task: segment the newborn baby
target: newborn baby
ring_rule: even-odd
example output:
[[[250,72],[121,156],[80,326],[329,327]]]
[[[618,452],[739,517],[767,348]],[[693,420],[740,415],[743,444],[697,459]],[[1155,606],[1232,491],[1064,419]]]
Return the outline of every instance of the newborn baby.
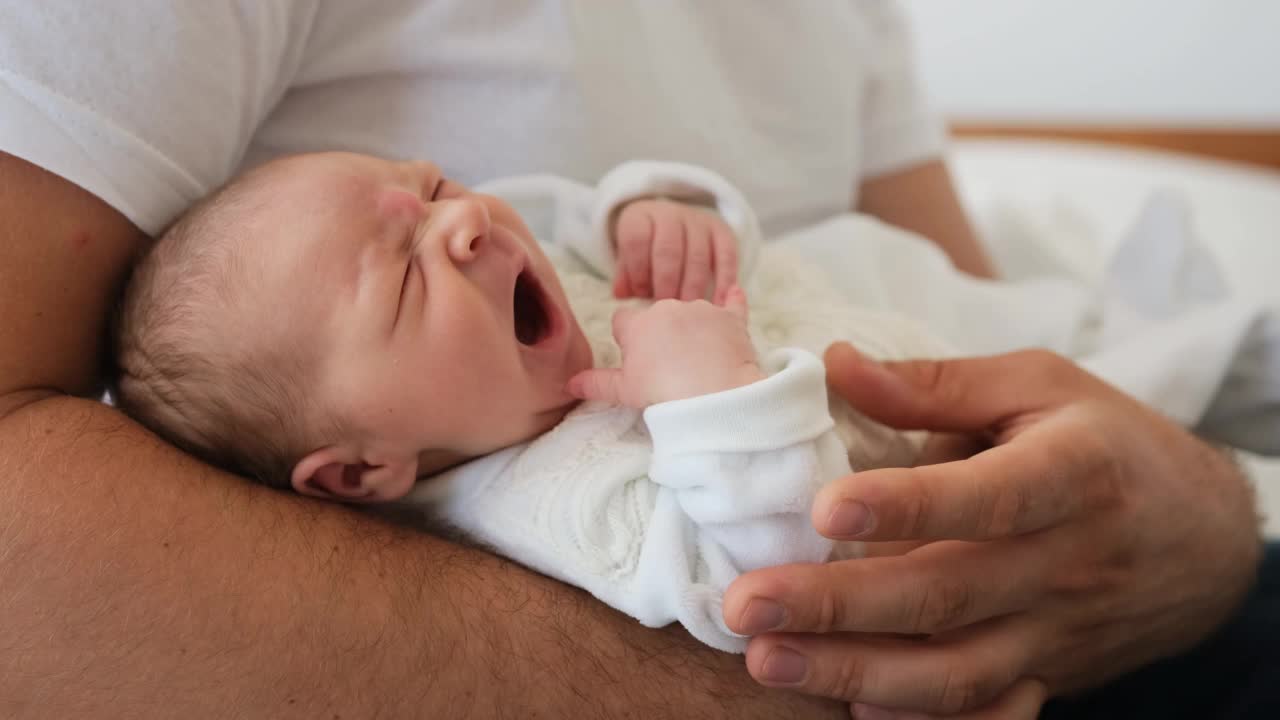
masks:
[[[533,568],[583,588],[650,626],[679,621],[696,637],[720,649],[742,652],[745,640],[728,630],[719,614],[722,591],[741,572],[781,563],[824,561],[834,550],[809,524],[809,506],[820,485],[857,467],[912,463],[921,438],[890,431],[827,399],[820,353],[830,341],[846,338],[876,357],[938,356],[944,348],[905,319],[843,307],[802,264],[781,255],[762,261],[758,225],[738,190],[708,170],[669,163],[629,163],[608,174],[595,190],[550,177],[516,178],[491,185],[533,215],[558,260],[554,265],[510,202],[451,182],[429,163],[399,163],[342,152],[289,157],[257,168],[196,205],[166,232],[134,271],[116,324],[117,402],[126,412],[174,443],[207,460],[274,486],[329,500],[410,505]],[[715,300],[632,301],[619,312],[617,296],[644,296],[670,281],[673,267],[681,295]],[[752,291],[752,320],[740,282]]]

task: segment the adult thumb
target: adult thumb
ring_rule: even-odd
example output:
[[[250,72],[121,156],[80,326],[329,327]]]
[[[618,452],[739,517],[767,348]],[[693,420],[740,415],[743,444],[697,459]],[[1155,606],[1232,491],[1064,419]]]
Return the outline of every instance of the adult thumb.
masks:
[[[890,427],[950,432],[975,432],[997,427],[1014,418],[1059,404],[1089,376],[1066,359],[1045,351],[1024,351],[997,356],[879,363],[859,353],[846,342],[831,345],[824,355],[829,387],[859,412]]]

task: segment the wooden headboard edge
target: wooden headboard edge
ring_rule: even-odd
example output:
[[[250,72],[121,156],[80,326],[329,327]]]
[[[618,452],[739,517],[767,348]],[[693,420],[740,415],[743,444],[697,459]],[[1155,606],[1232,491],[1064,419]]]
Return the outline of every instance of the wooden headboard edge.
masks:
[[[1072,140],[1153,148],[1267,167],[1280,171],[1280,126],[1253,128],[1178,128],[1134,125],[1128,126],[1058,125],[985,123],[964,121],[953,123],[951,129],[953,136],[960,138],[1011,138]]]

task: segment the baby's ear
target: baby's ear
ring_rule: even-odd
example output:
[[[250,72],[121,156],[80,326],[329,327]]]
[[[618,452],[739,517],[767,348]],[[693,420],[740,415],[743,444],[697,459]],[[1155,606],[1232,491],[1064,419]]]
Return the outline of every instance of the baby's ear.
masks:
[[[416,478],[416,461],[392,461],[373,465],[352,448],[330,446],[312,452],[297,463],[292,472],[291,483],[294,489],[301,494],[348,503],[368,503],[387,502],[404,496],[412,487]]]

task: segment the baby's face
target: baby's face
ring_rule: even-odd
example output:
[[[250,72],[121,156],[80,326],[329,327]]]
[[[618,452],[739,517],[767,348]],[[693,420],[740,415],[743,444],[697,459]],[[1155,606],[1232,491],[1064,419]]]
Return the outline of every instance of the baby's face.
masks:
[[[319,359],[318,405],[337,411],[361,448],[361,461],[371,465],[412,461],[420,474],[536,436],[554,426],[575,402],[564,390],[569,377],[591,365],[590,348],[572,314],[554,269],[515,210],[498,198],[477,194],[447,179],[431,163],[396,163],[359,155],[332,153],[280,160],[270,192],[277,194],[262,213],[273,241],[260,247],[268,297],[262,299],[262,311],[287,319],[298,350]]]

